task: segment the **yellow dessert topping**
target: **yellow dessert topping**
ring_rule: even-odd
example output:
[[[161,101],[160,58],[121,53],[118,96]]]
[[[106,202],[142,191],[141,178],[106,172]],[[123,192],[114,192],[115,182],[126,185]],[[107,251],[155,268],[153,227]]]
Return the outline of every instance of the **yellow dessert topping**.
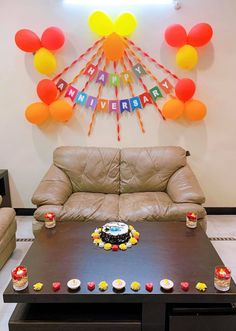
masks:
[[[139,291],[141,287],[140,283],[136,281],[135,281],[131,283],[131,289],[134,291]]]
[[[33,289],[36,291],[40,291],[42,289],[43,285],[43,283],[37,282],[39,283],[35,283],[33,286]]]
[[[101,241],[101,239],[94,239],[93,243],[96,245],[100,245],[99,244]]]
[[[132,245],[136,245],[138,241],[137,240],[136,238],[130,238],[129,241]]]
[[[126,243],[125,245],[124,243],[119,245],[120,250],[124,250],[123,251],[127,249]]]
[[[205,291],[207,287],[208,286],[204,283],[199,282],[196,284],[196,288],[197,290],[205,292]]]
[[[99,284],[99,289],[102,291],[106,291],[108,289],[108,285],[106,281],[101,281]]]
[[[112,247],[113,246],[109,243],[105,243],[107,244],[104,244],[104,249],[106,250],[110,250]]]
[[[91,235],[92,238],[95,239],[99,239],[100,238],[100,234],[95,232],[94,231]]]

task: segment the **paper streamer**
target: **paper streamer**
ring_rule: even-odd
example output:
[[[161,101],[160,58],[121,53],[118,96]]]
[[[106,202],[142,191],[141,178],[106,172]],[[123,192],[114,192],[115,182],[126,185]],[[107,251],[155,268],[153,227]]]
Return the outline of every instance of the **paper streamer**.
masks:
[[[129,63],[130,66],[133,67],[133,65],[132,61],[128,55],[126,51],[124,53],[125,57]],[[161,111],[157,104],[153,101],[153,104],[158,112],[159,112],[161,116],[165,121],[165,117],[163,116]],[[146,85],[144,83],[141,77],[138,78],[142,85],[145,91],[149,93],[149,92]]]
[[[84,86],[82,90],[80,91],[83,92],[87,89],[87,88],[92,80],[93,80],[93,76],[89,76],[89,77]],[[104,54],[103,52],[98,60],[97,64],[96,66],[98,67],[104,58]],[[78,105],[77,103],[74,103],[73,108],[75,109]],[[76,78],[75,76],[74,80]]]
[[[142,120],[141,115],[138,109],[135,110],[137,116],[140,128],[142,132],[142,133],[146,133],[145,132]],[[132,97],[135,97],[134,91],[132,86],[130,82],[128,82],[128,84]],[[127,70],[127,68],[125,63],[123,59],[121,61],[123,67],[126,72]]]
[[[117,126],[116,124],[117,132],[117,138],[120,143],[120,115],[118,110],[116,113],[116,118]],[[117,86],[113,87],[115,88],[115,95],[117,101],[118,99],[118,88]],[[114,61],[114,71],[116,75],[117,72],[117,63],[118,62]]]
[[[92,135],[91,134],[92,128],[95,120],[96,112],[96,108],[92,114],[92,117],[89,125],[88,136]],[[97,97],[98,100],[101,96],[104,85],[102,83],[99,87]],[[103,68],[103,71],[105,71],[109,63],[108,59],[107,61],[106,59],[105,64]]]
[[[160,68],[177,80],[179,80],[178,76],[173,73],[163,65],[159,63],[146,52],[145,52],[132,41],[126,37],[123,38],[129,43],[129,44],[133,46],[134,50],[138,51],[138,52],[142,53],[143,56],[147,58],[152,62],[154,63]]]

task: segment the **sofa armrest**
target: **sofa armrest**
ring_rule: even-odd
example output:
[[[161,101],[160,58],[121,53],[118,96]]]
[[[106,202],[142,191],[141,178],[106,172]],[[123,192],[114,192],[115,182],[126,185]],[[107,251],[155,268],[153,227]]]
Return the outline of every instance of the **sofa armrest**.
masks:
[[[0,206],[2,202],[2,196],[0,194]]]
[[[195,176],[190,167],[187,165],[182,167],[175,172],[170,178],[167,187],[167,192],[171,199],[176,203],[194,203],[201,204],[205,202],[205,197],[203,192]]]
[[[66,174],[60,169],[56,166],[52,165],[46,174],[43,178],[38,187],[34,193],[32,199],[32,203],[38,206],[45,205],[61,205],[65,203],[65,202],[72,193],[72,186],[70,181]]]

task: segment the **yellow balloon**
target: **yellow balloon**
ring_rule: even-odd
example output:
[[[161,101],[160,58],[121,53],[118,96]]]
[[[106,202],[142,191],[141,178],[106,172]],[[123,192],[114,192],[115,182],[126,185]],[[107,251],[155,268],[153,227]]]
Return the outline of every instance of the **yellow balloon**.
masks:
[[[91,29],[91,30],[99,35],[103,36],[107,36],[113,32],[114,30],[114,26],[112,21],[110,17],[105,13],[101,11],[96,11],[90,15],[88,22]]]
[[[53,73],[55,70],[57,66],[56,58],[55,58],[54,54],[45,48],[40,48],[36,53],[34,57],[34,65],[37,71],[43,74],[49,75]]]
[[[116,33],[122,36],[126,36],[131,34],[136,28],[137,22],[136,24],[136,19],[134,15],[130,13],[123,13],[117,17],[114,24],[115,30]]]
[[[189,45],[185,45],[179,49],[176,55],[176,61],[177,65],[183,69],[190,70],[194,68],[197,65],[198,61],[198,55],[197,51],[194,47]]]

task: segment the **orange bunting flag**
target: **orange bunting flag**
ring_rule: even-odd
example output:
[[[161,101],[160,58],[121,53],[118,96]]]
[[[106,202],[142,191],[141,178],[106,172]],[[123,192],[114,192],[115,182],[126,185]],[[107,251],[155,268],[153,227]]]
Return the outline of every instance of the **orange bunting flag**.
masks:
[[[121,73],[121,78],[123,82],[124,86],[125,85],[129,83],[132,84],[133,82],[133,80],[132,75],[130,71],[126,71]]]
[[[109,107],[109,101],[106,99],[98,99],[97,108],[96,106],[96,111],[108,112],[109,108],[108,105]]]
[[[173,88],[173,87],[170,82],[166,79],[162,80],[159,84],[159,85],[166,94],[172,93],[171,92]]]

